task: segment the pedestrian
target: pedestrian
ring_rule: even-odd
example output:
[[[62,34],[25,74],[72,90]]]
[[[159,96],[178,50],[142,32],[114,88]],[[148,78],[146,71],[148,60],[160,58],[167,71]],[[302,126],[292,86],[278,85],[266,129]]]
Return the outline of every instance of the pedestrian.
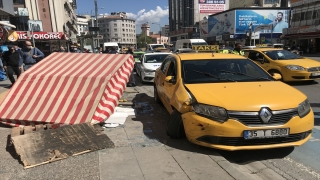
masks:
[[[237,43],[236,42],[235,47],[233,51],[234,54],[236,54],[244,56],[246,54],[242,51],[242,47],[241,43]]]
[[[224,43],[221,47],[221,49],[219,49],[219,53],[227,53],[228,55],[229,51],[228,48],[227,50]]]
[[[59,52],[66,52],[66,48],[65,50],[64,46],[60,46],[60,48]]]
[[[2,55],[3,57],[3,52],[0,48],[0,71],[6,72],[5,71],[3,65],[3,59]]]
[[[21,56],[23,60],[24,67],[24,71],[28,70],[31,67],[44,58],[44,54],[37,48],[36,47],[32,47],[32,43],[30,41],[26,41],[24,47],[21,51],[22,51]]]
[[[116,49],[116,47],[111,47],[110,51],[107,53],[112,54],[118,54],[118,53]]]
[[[23,60],[22,59],[19,52],[17,51],[16,50],[14,46],[10,45],[8,47],[9,51],[5,52],[3,56],[3,66],[6,71],[9,78],[12,84],[6,88],[11,88],[12,86],[15,83],[14,72],[17,76],[18,79],[21,73]]]
[[[127,87],[132,87],[136,86],[135,79],[133,71],[132,71],[129,78],[129,82],[127,83]],[[131,54],[133,57],[134,47],[130,47],[126,52],[126,54]]]

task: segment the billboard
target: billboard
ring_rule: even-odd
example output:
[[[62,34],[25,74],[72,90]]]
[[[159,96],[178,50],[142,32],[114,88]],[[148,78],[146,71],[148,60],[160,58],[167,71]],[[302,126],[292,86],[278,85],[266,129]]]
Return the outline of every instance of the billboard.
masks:
[[[208,37],[208,20],[204,20],[200,21],[200,38],[204,38]]]
[[[255,33],[257,34],[262,33],[282,33],[282,28],[288,28],[288,23],[290,10],[286,9],[281,10],[277,9],[269,9],[251,10],[236,10],[211,16],[208,19],[208,30],[210,36],[214,36],[226,34],[245,34],[250,31],[250,26],[252,23],[252,32],[254,32],[256,26],[261,29]],[[272,31],[265,27],[262,31],[263,24],[266,27],[272,27]]]
[[[199,0],[199,11],[200,13],[209,14],[213,14],[221,12],[225,10],[225,0]]]
[[[272,26],[272,30],[264,29],[266,30],[258,31],[260,32],[269,33],[267,32],[278,33],[282,33],[282,29],[284,28],[288,28],[289,15],[290,11],[288,10],[277,10],[267,9],[263,10],[236,10],[236,14],[235,19],[236,25],[235,30],[235,34],[244,34],[245,32],[250,30],[249,27],[252,22],[252,31],[254,31],[256,26],[266,25],[270,25]]]
[[[208,28],[209,36],[214,36],[226,34],[234,34],[235,20],[235,11],[229,11],[227,12],[212,16],[209,16],[208,21]]]
[[[28,25],[29,29],[27,30],[35,32],[39,32],[43,31],[43,27],[42,22],[41,20],[28,20]]]

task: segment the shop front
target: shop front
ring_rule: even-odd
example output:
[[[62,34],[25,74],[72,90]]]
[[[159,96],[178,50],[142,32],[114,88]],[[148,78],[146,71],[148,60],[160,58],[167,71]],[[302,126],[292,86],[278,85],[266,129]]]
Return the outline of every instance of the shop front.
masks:
[[[19,47],[23,47],[24,42],[28,40],[32,42],[32,37],[34,37],[35,44],[35,48],[36,47],[42,51],[46,56],[50,54],[51,54],[52,51],[59,50],[60,46],[68,47],[68,42],[65,36],[62,32],[34,32],[29,35],[27,31],[17,31],[18,35],[18,45]]]

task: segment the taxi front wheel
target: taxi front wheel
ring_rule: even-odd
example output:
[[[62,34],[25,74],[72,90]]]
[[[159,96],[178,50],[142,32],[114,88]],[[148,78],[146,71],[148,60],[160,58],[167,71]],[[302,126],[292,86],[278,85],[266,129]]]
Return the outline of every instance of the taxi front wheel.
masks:
[[[181,113],[180,113],[176,110],[174,110],[170,116],[169,121],[167,127],[167,135],[174,139],[183,138],[186,136],[185,133],[182,118]]]
[[[154,86],[154,99],[156,103],[161,104],[161,100],[159,98],[157,90],[155,84]]]

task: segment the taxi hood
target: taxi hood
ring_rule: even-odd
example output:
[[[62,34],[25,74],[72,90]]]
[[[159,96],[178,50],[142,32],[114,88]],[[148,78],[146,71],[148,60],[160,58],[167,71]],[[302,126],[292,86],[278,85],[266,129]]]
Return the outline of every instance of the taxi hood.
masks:
[[[301,59],[285,60],[275,60],[276,62],[280,62],[286,65],[297,65],[301,66],[305,68],[316,67],[320,67],[320,62],[311,59],[305,58],[306,59]]]
[[[307,99],[306,95],[284,83],[277,81],[266,81],[262,82],[248,82],[226,83],[218,83],[196,84],[185,84],[185,85],[195,97],[198,103],[206,104],[211,105],[222,107],[228,110],[241,111],[259,111],[263,107],[268,107],[272,110],[280,110],[284,109],[297,108],[300,103]]]

